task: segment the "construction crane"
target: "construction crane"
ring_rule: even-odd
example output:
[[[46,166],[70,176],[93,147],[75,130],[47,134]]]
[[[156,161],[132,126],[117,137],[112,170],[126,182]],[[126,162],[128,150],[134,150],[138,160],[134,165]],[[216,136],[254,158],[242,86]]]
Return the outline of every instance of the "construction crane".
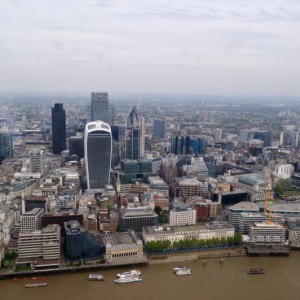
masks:
[[[269,168],[265,167],[263,170],[264,180],[264,212],[265,216],[267,213],[267,209],[268,201],[272,198],[270,197],[271,193],[269,186],[270,172]],[[267,220],[266,222],[267,224],[271,224],[272,223],[271,218],[271,212],[269,211],[267,216]]]

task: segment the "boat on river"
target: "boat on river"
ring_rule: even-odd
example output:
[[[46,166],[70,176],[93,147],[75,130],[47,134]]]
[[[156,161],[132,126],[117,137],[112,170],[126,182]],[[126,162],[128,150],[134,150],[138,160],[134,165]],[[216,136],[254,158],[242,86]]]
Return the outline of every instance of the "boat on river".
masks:
[[[260,274],[264,274],[266,270],[263,268],[251,268],[247,269],[247,274],[253,275]]]
[[[184,266],[177,266],[173,268],[173,272],[175,273],[179,270],[187,268]]]
[[[117,274],[116,276],[117,278],[124,277],[139,276],[141,275],[141,271],[137,270],[130,270],[130,271]]]
[[[26,288],[32,288],[39,287],[43,287],[47,286],[47,283],[46,282],[43,282],[39,283],[30,283],[25,285]]]
[[[129,283],[143,281],[141,280],[143,279],[138,276],[123,276],[122,278],[122,276],[114,280],[115,283]]]
[[[178,275],[191,275],[191,269],[189,268],[183,268],[178,270],[177,270],[175,274]]]
[[[104,276],[100,274],[89,274],[88,280],[91,281],[102,281],[104,280]]]

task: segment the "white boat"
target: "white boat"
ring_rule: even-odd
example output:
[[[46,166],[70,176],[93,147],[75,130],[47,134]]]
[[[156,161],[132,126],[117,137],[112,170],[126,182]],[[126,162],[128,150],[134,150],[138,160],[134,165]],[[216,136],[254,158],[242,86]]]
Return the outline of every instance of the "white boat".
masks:
[[[89,274],[88,280],[93,281],[102,281],[104,280],[104,276],[100,274]]]
[[[141,271],[137,270],[131,270],[131,271],[120,273],[115,276],[118,278],[122,277],[135,276],[139,276],[141,275]]]
[[[173,268],[173,272],[175,273],[179,270],[187,268],[184,266],[177,266]]]
[[[176,275],[191,275],[191,269],[189,268],[183,268],[181,269],[176,271]]]
[[[127,277],[123,276],[125,277],[120,277],[114,280],[115,283],[129,283],[143,281],[141,280],[143,279],[138,276],[125,276]]]
[[[47,283],[46,282],[43,282],[39,283],[30,283],[25,285],[26,288],[32,288],[39,287],[43,287],[47,286]]]

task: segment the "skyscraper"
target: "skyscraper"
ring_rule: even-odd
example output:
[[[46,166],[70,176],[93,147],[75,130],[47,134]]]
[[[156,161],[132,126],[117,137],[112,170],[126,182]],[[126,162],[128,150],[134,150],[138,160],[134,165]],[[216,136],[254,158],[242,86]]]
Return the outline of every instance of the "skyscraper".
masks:
[[[110,183],[110,169],[111,165],[112,143],[111,129],[109,125],[101,121],[88,122],[85,129],[84,144],[85,161],[87,178],[87,185],[88,189],[99,189],[103,188]]]
[[[12,158],[13,156],[12,134],[11,131],[10,133],[6,127],[2,127],[0,130],[0,164],[6,158]]]
[[[53,150],[53,154],[59,154],[63,151],[66,150],[66,118],[65,111],[63,108],[63,104],[57,103],[56,102],[53,109],[52,107],[52,136]]]
[[[154,120],[154,125],[153,136],[159,138],[164,138],[165,136],[165,121],[163,120]]]
[[[222,129],[220,129],[216,128],[215,131],[214,138],[215,142],[220,142],[222,139]]]
[[[108,93],[91,92],[91,121],[95,121],[99,120],[106,123],[110,123],[110,117],[112,114],[112,112],[109,106],[108,97]]]

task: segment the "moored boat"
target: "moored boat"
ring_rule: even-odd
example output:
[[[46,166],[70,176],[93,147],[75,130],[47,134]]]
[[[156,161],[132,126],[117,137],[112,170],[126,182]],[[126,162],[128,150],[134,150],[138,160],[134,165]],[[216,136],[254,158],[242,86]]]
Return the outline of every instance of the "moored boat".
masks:
[[[175,273],[179,270],[187,268],[184,266],[177,266],[173,268],[173,272]]]
[[[104,280],[104,276],[100,274],[89,274],[88,280],[93,281],[102,281]]]
[[[115,283],[129,283],[143,281],[141,280],[143,279],[138,276],[125,276],[127,277],[123,276],[122,278],[122,276],[114,280]]]
[[[247,269],[247,274],[253,275],[258,274],[264,274],[266,270],[263,268],[251,268]]]
[[[189,268],[183,268],[181,269],[180,269],[176,271],[176,275],[191,275],[191,269]]]
[[[116,276],[117,278],[122,277],[135,276],[139,276],[141,275],[141,271],[137,270],[130,270],[130,271],[117,274]]]
[[[30,283],[25,285],[26,288],[43,287],[47,286],[47,283],[46,282],[42,282],[40,283]]]

